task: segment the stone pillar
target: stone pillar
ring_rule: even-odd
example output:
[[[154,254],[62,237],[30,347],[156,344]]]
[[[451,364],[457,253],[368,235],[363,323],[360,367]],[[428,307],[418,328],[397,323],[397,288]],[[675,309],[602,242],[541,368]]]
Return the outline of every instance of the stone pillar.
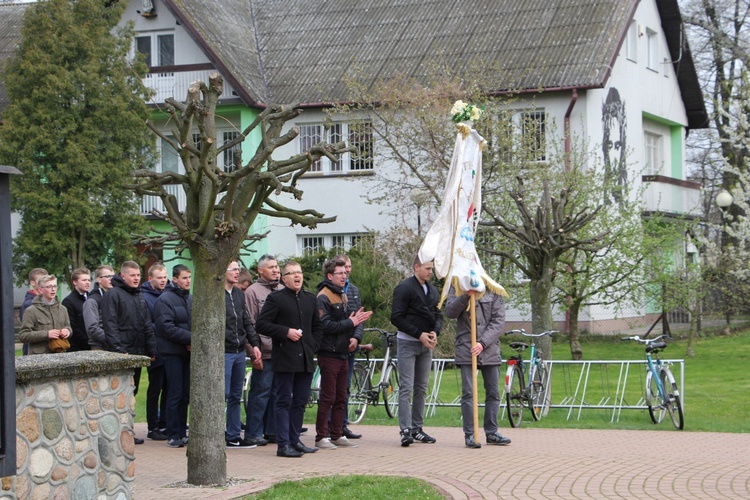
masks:
[[[16,358],[16,413],[17,475],[2,479],[0,498],[111,499],[131,499],[135,468],[135,451],[133,429],[135,404],[133,376],[134,368],[149,365],[149,358],[98,351],[36,355]]]

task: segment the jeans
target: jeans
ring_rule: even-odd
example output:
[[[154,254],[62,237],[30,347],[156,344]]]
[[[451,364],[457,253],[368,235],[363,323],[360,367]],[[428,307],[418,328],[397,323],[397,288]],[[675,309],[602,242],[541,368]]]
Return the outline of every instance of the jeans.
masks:
[[[241,403],[242,391],[244,383],[246,362],[244,351],[239,353],[225,353],[225,388],[226,412],[226,440],[236,441],[240,438],[241,426]]]
[[[152,366],[147,369],[149,384],[147,391],[147,397],[146,412],[148,427],[148,431],[166,428],[166,420],[168,393],[166,378],[166,371],[164,365],[161,363],[156,366]]]
[[[321,376],[320,396],[318,402],[318,408],[316,422],[316,441],[330,437],[334,439],[340,438],[343,432],[342,428],[346,409],[347,394],[348,360],[339,358],[319,356],[318,360]],[[329,430],[329,412],[331,421]]]
[[[432,359],[432,350],[424,346],[421,342],[397,339],[398,357],[399,383],[398,417],[400,430],[414,429],[423,427],[423,417]]]
[[[187,421],[190,387],[190,358],[171,354],[164,354],[163,359],[164,363],[163,367],[166,373],[166,379],[168,386],[166,406],[166,421],[167,435],[168,439],[180,439],[186,437]]]
[[[484,430],[486,435],[495,434],[498,429],[498,423],[497,419],[500,401],[499,384],[500,367],[497,364],[492,366],[482,366],[478,368],[482,373],[482,377],[486,394],[485,398],[484,421]],[[474,435],[472,393],[473,385],[472,369],[471,365],[460,365],[461,372],[462,386],[461,406],[463,425],[463,430],[465,435]]]
[[[272,359],[263,360],[263,370],[258,370],[254,369],[251,374],[250,387],[246,409],[247,417],[247,423],[245,433],[245,438],[262,438],[264,434],[269,435],[275,435],[275,419],[273,414],[275,405],[275,394],[273,390],[274,373],[272,369]]]
[[[292,444],[300,443],[300,432],[303,421],[305,409],[309,397],[313,373],[301,372],[275,372],[274,377],[274,391],[276,395],[276,440],[279,448]]]

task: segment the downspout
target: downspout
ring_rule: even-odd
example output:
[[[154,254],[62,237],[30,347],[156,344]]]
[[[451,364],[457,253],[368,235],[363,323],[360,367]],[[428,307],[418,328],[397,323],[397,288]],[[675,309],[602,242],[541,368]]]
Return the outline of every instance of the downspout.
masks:
[[[577,101],[578,95],[577,88],[573,88],[570,102],[564,116],[564,142],[565,164],[566,173],[572,169],[572,156],[571,152],[572,146],[571,141],[570,118],[573,109]],[[566,332],[570,334],[570,313],[568,309],[565,314],[566,328]],[[568,266],[568,272],[570,272],[570,268]]]

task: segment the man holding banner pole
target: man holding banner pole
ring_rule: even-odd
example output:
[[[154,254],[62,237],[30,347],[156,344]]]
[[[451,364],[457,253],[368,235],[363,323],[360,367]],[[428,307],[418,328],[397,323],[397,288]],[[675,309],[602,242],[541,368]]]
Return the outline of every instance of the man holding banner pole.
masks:
[[[507,298],[505,290],[486,273],[481,264],[475,246],[475,237],[481,210],[481,188],[482,154],[486,142],[472,126],[472,122],[480,118],[481,110],[473,105],[457,101],[451,111],[453,121],[459,125],[453,156],[447,178],[440,209],[420,248],[418,257],[421,262],[433,262],[436,277],[446,279],[438,308],[447,299],[452,286],[457,296],[469,295],[467,308],[471,338],[471,362],[474,442],[478,443],[477,430],[478,426],[477,355],[477,338],[476,301],[489,291]]]

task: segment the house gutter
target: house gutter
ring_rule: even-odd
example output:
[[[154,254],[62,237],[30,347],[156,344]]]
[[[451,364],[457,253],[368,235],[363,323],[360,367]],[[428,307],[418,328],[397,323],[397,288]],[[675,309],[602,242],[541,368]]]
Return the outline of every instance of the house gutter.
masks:
[[[570,118],[573,109],[578,99],[578,89],[573,87],[570,101],[564,117],[564,140],[565,162],[565,167],[566,171],[570,171],[572,167],[571,151],[572,146],[571,143]]]

